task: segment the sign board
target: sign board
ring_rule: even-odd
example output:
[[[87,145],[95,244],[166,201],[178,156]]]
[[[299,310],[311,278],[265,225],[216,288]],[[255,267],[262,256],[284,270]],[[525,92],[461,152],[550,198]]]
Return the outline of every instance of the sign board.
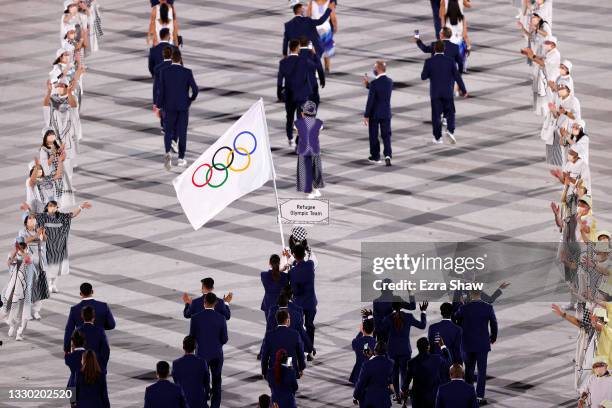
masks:
[[[280,199],[280,208],[281,222],[284,224],[329,224],[329,200],[321,199]]]

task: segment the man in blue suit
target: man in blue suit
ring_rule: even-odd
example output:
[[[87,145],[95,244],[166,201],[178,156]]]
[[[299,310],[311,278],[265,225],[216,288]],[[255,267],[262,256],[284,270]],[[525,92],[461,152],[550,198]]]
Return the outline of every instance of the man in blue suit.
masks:
[[[411,401],[413,407],[426,408],[434,408],[435,400],[439,385],[445,382],[448,377],[448,372],[450,364],[450,355],[442,340],[439,343],[442,350],[442,355],[432,354],[429,353],[430,344],[426,337],[422,337],[417,342],[418,355],[410,360],[408,364],[408,373],[407,378],[403,385],[402,394],[406,396],[409,394]],[[412,389],[408,391],[411,380],[413,383]]]
[[[303,343],[305,352],[308,353],[312,353],[312,345],[304,327],[303,309],[295,304],[294,302],[290,302],[288,296],[282,292],[278,299],[276,306],[273,306],[269,309],[266,324],[266,331],[274,330],[277,327],[278,323],[276,319],[276,315],[279,310],[284,310],[288,312],[290,317],[290,327],[298,332]]]
[[[463,378],[464,376],[464,371],[461,364],[453,364],[450,369],[450,382],[440,385],[436,399],[436,403],[435,408],[478,408],[478,403],[475,391],[473,386],[466,383]]]
[[[434,46],[434,55],[430,58],[426,60],[421,75],[422,80],[430,79],[430,91],[433,134],[432,144],[442,144],[442,114],[447,120],[447,130],[446,134],[452,144],[457,143],[454,135],[455,125],[454,86],[455,82],[457,83],[463,96],[467,97],[467,91],[458,70],[456,62],[452,60],[444,55],[444,42],[438,40]]]
[[[185,318],[189,318],[193,315],[204,310],[204,298],[207,293],[214,293],[214,278],[208,277],[201,280],[201,288],[202,296],[195,299],[193,299],[186,293],[183,294],[183,300],[185,304],[183,314]],[[224,295],[223,299],[217,298],[217,303],[215,304],[214,309],[228,320],[231,318],[231,311],[229,306],[233,298],[233,293],[229,292],[228,294]]]
[[[393,361],[386,357],[386,345],[382,342],[377,342],[374,351],[373,357],[363,363],[353,394],[354,404],[358,403],[360,408],[368,408],[372,407],[381,408],[391,408],[391,398],[390,387],[392,384]]]
[[[488,401],[484,400],[486,382],[487,360],[491,345],[496,342],[498,331],[498,326],[493,306],[481,300],[480,295],[480,291],[471,291],[471,301],[461,306],[456,313],[456,318],[463,330],[462,345],[463,357],[465,364],[465,374],[467,384],[474,384],[474,374],[475,366],[477,366],[478,374],[476,391],[479,403],[479,405],[486,405]]]
[[[172,166],[171,159],[171,143],[176,134],[178,138],[179,149],[177,166],[181,167],[187,167],[187,162],[185,159],[189,110],[190,105],[197,97],[198,93],[198,89],[191,70],[181,65],[181,54],[178,49],[174,49],[172,56],[172,64],[161,72],[161,78],[159,96],[159,107],[165,114],[165,133],[164,137],[165,151],[164,165],[167,170],[170,170]],[[188,94],[191,88],[191,96]]]
[[[298,40],[300,41],[299,56],[308,60],[312,61],[312,64],[308,64],[308,68],[309,82],[312,87],[312,91],[307,100],[313,101],[318,107],[320,102],[319,87],[319,82],[322,89],[325,87],[325,72],[319,56],[308,47],[308,43],[309,41],[307,37],[302,37]],[[318,82],[317,82],[317,73],[318,75]]]
[[[462,329],[451,320],[453,313],[453,305],[445,301],[440,307],[442,318],[440,322],[430,325],[428,332],[428,338],[430,346],[430,352],[433,354],[442,354],[437,342],[441,338],[451,354],[451,361],[454,363],[462,364],[461,348],[462,334]]]
[[[317,310],[318,303],[315,291],[315,269],[313,260],[305,261],[305,248],[301,245],[296,245],[293,250],[293,255],[296,262],[294,266],[289,270],[289,278],[294,298],[294,302],[304,310],[304,321],[306,330],[311,344],[314,350],[314,342],[315,328],[314,321]]]
[[[391,144],[391,95],[393,86],[393,82],[386,74],[386,63],[380,60],[375,63],[373,72],[375,79],[370,82],[367,77],[363,79],[365,87],[369,89],[368,97],[364,114],[364,124],[368,126],[370,147],[370,154],[368,161],[375,163],[381,163],[380,151],[379,132],[383,142],[383,154],[385,157],[386,166],[391,166],[392,151]]]
[[[159,33],[160,38],[160,42],[155,46],[151,47],[149,51],[148,66],[149,71],[152,77],[156,77],[155,76],[154,68],[164,60],[163,55],[163,50],[166,48],[171,48],[171,50],[177,49],[177,47],[170,43],[170,32],[168,28],[162,28]]]
[[[64,353],[70,353],[70,343],[72,334],[75,328],[83,324],[81,313],[82,309],[86,306],[92,306],[94,310],[96,318],[94,321],[94,325],[102,328],[105,330],[111,330],[115,328],[115,320],[107,304],[94,299],[94,292],[91,284],[86,282],[80,285],[80,294],[82,301],[76,305],[71,307],[65,329],[64,338]]]
[[[186,336],[183,341],[183,348],[185,355],[173,361],[172,368],[172,376],[174,383],[180,386],[187,401],[190,408],[208,408],[208,401],[210,390],[210,375],[208,366],[206,361],[200,358],[195,355],[196,341],[194,337],[190,336]]]
[[[461,57],[458,45],[455,44],[450,41],[452,34],[452,30],[448,27],[444,27],[439,31],[440,35],[438,37],[443,41],[444,45],[444,55],[449,58],[453,60],[457,63],[459,74],[463,73],[463,61]],[[429,54],[434,55],[435,42],[433,42],[429,45],[425,45],[421,40],[419,35],[417,34],[415,38],[417,46],[425,53]]]
[[[290,55],[279,62],[279,68],[277,78],[277,97],[279,101],[284,101],[286,113],[286,131],[289,147],[293,147],[293,123],[295,119],[296,112],[300,115],[302,104],[307,101],[313,91],[313,86],[309,72],[317,69],[311,58],[304,57],[299,55],[299,49],[300,43],[298,39],[290,41],[289,45],[290,49]]]
[[[316,27],[323,24],[330,16],[336,5],[335,3],[330,3],[328,8],[323,15],[319,19],[315,20],[309,17],[303,16],[305,10],[303,4],[299,3],[293,6],[294,17],[284,25],[283,47],[282,52],[283,56],[287,56],[289,41],[294,39],[298,39],[304,36],[308,38],[312,44],[316,52],[317,56],[321,57],[323,53],[323,48],[321,44],[319,35]]]
[[[146,388],[145,397],[144,408],[190,408],[182,391],[181,387],[169,381],[168,378],[170,371],[170,365],[165,361],[158,361],[156,368],[156,373],[158,381]]]
[[[169,47],[165,47],[162,52],[163,61],[157,64],[154,69],[153,82],[153,110],[159,115],[162,134],[164,133],[164,112],[158,107],[159,101],[159,94],[161,79],[161,71],[168,67],[172,64],[172,49]],[[178,142],[175,134],[175,138],[172,141],[171,149],[174,153],[178,153]]]
[[[277,327],[270,331],[266,332],[263,343],[262,348],[261,368],[264,378],[267,376],[268,370],[274,366],[276,352],[281,349],[284,349],[292,359],[292,364],[297,377],[301,377],[302,373],[306,366],[304,355],[304,349],[302,341],[299,334],[296,330],[290,328],[290,318],[289,313],[285,310],[280,310],[276,313]]]
[[[409,302],[404,301],[400,296],[394,294],[392,290],[387,289],[385,285],[381,291],[381,295],[373,301],[373,314],[375,330],[377,341],[387,343],[388,339],[388,335],[382,328],[384,319],[393,312],[393,304],[397,303],[401,304],[401,308],[407,310],[416,310],[416,303],[413,295],[409,295]],[[385,278],[382,283],[392,283],[391,279]]]
[[[103,371],[106,372],[107,367],[110,355],[110,349],[104,329],[94,325],[95,317],[95,309],[89,305],[82,308],[82,319],[84,323],[76,328],[77,330],[83,334],[85,338],[85,345],[86,349],[95,351],[100,366]]]
[[[215,294],[211,292],[204,295],[204,311],[199,313],[194,314],[191,318],[190,331],[189,335],[195,337],[197,344],[197,348],[196,355],[206,361],[210,370],[212,382],[211,391],[211,408],[219,408],[221,403],[221,387],[223,359],[223,345],[227,343],[228,339],[227,326],[226,320],[221,314],[217,313],[214,309],[217,298]]]

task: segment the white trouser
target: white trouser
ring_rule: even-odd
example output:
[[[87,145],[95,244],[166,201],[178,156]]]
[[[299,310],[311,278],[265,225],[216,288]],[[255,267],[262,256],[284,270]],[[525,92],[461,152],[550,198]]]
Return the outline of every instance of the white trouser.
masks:
[[[19,331],[23,331],[27,325],[27,319],[24,319],[23,317],[24,299],[15,302],[11,305],[11,309],[8,316],[7,322],[10,327],[14,327],[19,326]]]

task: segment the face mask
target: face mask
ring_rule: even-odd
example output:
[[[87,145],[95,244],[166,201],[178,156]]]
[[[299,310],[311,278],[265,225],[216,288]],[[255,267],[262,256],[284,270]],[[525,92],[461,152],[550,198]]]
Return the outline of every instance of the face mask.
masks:
[[[372,72],[374,76],[378,76],[378,71],[375,69],[374,68]]]

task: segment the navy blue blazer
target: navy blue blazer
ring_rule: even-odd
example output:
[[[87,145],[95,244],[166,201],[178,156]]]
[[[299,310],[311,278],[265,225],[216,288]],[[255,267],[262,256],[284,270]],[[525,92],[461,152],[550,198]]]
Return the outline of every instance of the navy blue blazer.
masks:
[[[289,281],[288,274],[284,272],[280,272],[280,277],[278,281],[274,281],[273,278],[272,272],[270,269],[269,271],[261,272],[260,276],[262,284],[264,288],[264,296],[261,305],[261,310],[267,313],[269,309],[273,306],[277,304],[278,298],[282,289],[288,285]]]
[[[487,352],[491,350],[491,343],[496,342],[498,331],[498,326],[493,306],[481,300],[475,300],[467,303],[461,306],[456,313],[456,318],[463,330],[462,343],[462,348],[463,352]]]
[[[391,403],[389,387],[392,383],[393,361],[384,356],[376,356],[363,363],[353,395],[353,398],[359,401],[360,408],[367,408],[371,407],[382,408],[391,408]]]
[[[444,51],[444,55],[451,59],[457,63],[458,69],[460,76],[463,71],[463,60],[460,55],[459,46],[448,40],[444,40],[445,47]],[[433,42],[429,45],[425,45],[420,39],[417,39],[417,46],[425,53],[429,54],[434,55],[434,48],[435,42]]]
[[[319,35],[316,28],[318,25],[322,25],[330,16],[332,10],[328,8],[325,12],[319,19],[315,20],[309,17],[295,16],[284,25],[284,32],[282,53],[285,57],[289,51],[289,41],[294,39],[298,40],[305,35],[312,43],[318,56],[322,55],[323,50]]]
[[[410,344],[410,328],[413,326],[420,329],[425,329],[426,325],[426,313],[421,312],[420,321],[415,319],[412,314],[400,311],[403,324],[401,328],[396,328],[394,322],[394,314],[389,315],[383,320],[382,327],[383,331],[388,334],[388,355],[392,358],[396,356],[410,356],[412,352]]]
[[[190,408],[208,408],[208,398],[210,390],[210,375],[207,362],[193,354],[187,354],[173,361],[172,366],[172,376],[174,383],[180,386]]]
[[[160,108],[166,111],[187,111],[193,101],[197,98],[198,92],[198,88],[191,70],[182,66],[177,63],[172,63],[172,65],[161,71],[161,79],[159,97]],[[188,95],[191,88],[191,96]]]
[[[76,328],[84,334],[86,340],[85,347],[86,349],[94,351],[102,370],[106,371],[110,355],[110,347],[104,330],[103,329],[92,324],[86,323]]]
[[[296,374],[292,368],[284,366],[281,366],[281,374],[280,383],[276,383],[274,367],[268,371],[267,378],[271,391],[271,401],[277,403],[279,408],[297,408],[295,397],[295,394],[298,389],[298,385],[296,377]]]
[[[408,362],[408,375],[402,387],[406,392],[411,381],[413,382],[411,393],[412,405],[416,407],[425,406],[432,406],[434,405],[439,386],[446,381],[448,371],[450,366],[450,355],[445,347],[442,355],[428,354],[430,353],[419,354]]]
[[[144,408],[190,408],[182,391],[181,387],[168,380],[159,380],[145,389],[145,397]]]
[[[200,295],[200,297],[193,299],[191,304],[185,304],[183,314],[185,318],[191,318],[195,314],[200,312],[204,310],[204,297]],[[229,306],[222,298],[218,298],[217,302],[214,307],[215,311],[219,313],[224,316],[227,321],[231,318],[231,311]]]
[[[289,327],[295,330],[299,333],[303,343],[305,351],[308,353],[312,351],[312,344],[305,330],[303,309],[292,302],[289,302],[287,308],[282,308],[277,305],[271,307],[268,312],[266,324],[266,332],[274,329],[278,326],[276,319],[276,312],[281,309],[288,311],[290,318],[290,325]]]
[[[156,65],[154,69],[153,80],[153,104],[157,106],[159,102],[159,96],[161,80],[161,71],[171,65],[171,60],[164,60]]]
[[[303,309],[307,311],[311,311],[315,310],[318,303],[315,291],[315,269],[314,262],[311,260],[296,263],[289,271],[289,278],[293,292],[294,302]]]
[[[279,100],[282,99],[282,91],[285,90],[285,100],[291,102],[300,104],[309,99],[315,86],[311,83],[310,71],[316,68],[312,59],[303,56],[295,55],[290,55],[279,62],[279,69],[277,77],[277,96]]]
[[[304,347],[300,336],[297,331],[285,326],[278,326],[273,330],[266,332],[262,346],[261,359],[261,369],[262,375],[266,375],[269,369],[273,367],[276,354],[278,350],[282,349],[286,350],[289,357],[292,357],[292,364],[296,374],[305,369],[306,365],[304,357]]]
[[[66,366],[68,366],[70,370],[70,376],[67,384],[67,388],[74,387],[76,386],[77,378],[79,372],[81,368],[82,356],[86,349],[82,348],[81,349],[77,349],[65,355],[64,357]]]
[[[169,47],[173,50],[177,48],[176,46],[167,42],[160,42],[155,46],[151,47],[149,51],[148,66],[149,71],[154,78],[154,68],[163,61],[163,48]]]
[[[479,406],[475,390],[473,385],[467,384],[463,379],[456,379],[444,384],[440,385],[436,399],[435,408],[478,408]]]
[[[416,304],[414,296],[409,296],[409,302],[404,301],[400,296],[394,294],[390,291],[383,291],[380,296],[373,301],[373,312],[374,322],[376,330],[380,330],[382,326],[382,320],[393,312],[393,303],[401,303],[402,309],[409,310],[416,310]]]
[[[205,310],[192,316],[190,324],[190,335],[196,338],[197,343],[196,354],[198,357],[202,358],[208,362],[215,359],[223,360],[223,345],[227,343],[228,339],[227,325],[226,320],[222,315],[211,309],[205,309]]]
[[[317,92],[319,83],[317,81],[317,73],[321,87],[321,88],[325,88],[325,72],[322,64],[321,59],[318,55],[307,48],[300,48],[299,56],[311,60],[313,64],[308,64],[308,68],[309,82],[312,86],[313,92]]]
[[[77,377],[76,386],[76,408],[110,408],[110,402],[108,397],[108,393],[106,380],[106,376],[103,372],[94,384],[87,384],[81,372],[79,372]]]
[[[426,60],[421,75],[422,80],[430,79],[430,96],[433,98],[438,98],[453,99],[454,93],[454,84],[457,83],[462,93],[467,93],[466,89],[456,64],[453,60],[441,54],[436,54]]]
[[[440,348],[435,340],[437,333],[441,337],[444,343],[447,347],[451,355],[452,362],[457,363],[462,363],[463,359],[461,353],[462,329],[450,320],[443,319],[439,322],[430,325],[428,331],[428,337],[430,345],[430,352],[433,354],[441,354]]]
[[[367,344],[369,349],[373,352],[376,344],[376,339],[372,336],[364,336],[362,332],[359,332],[356,337],[352,341],[352,348],[355,353],[356,361],[352,370],[348,381],[354,384],[357,382],[360,371],[363,364],[366,360],[364,353],[364,345]]]
[[[371,81],[368,86],[369,91],[364,116],[365,118],[376,119],[391,119],[391,96],[393,85],[393,81],[386,75],[382,75]]]
[[[82,325],[83,321],[81,317],[81,311],[84,306],[93,306],[95,313],[95,326],[103,328],[105,330],[111,330],[115,328],[115,320],[107,304],[93,299],[84,299],[79,303],[71,307],[64,334],[64,352],[70,352],[71,341],[71,337],[76,327]]]

